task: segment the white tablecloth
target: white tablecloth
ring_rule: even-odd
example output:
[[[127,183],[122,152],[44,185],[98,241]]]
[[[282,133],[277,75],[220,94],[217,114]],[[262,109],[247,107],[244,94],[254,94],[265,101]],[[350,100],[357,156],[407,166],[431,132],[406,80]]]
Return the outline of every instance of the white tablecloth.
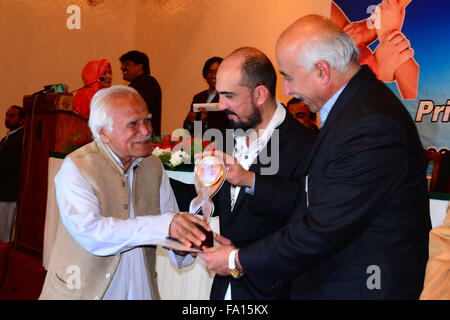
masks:
[[[194,184],[194,176],[193,172],[173,171],[169,171],[168,169],[166,172],[169,178],[171,178],[175,180],[177,180],[186,184]]]
[[[167,250],[157,246],[156,270],[158,275],[158,283],[160,294],[162,299],[173,300],[209,300],[211,286],[214,276],[213,272],[208,271],[204,261],[199,258],[192,265],[178,270],[169,260]],[[210,223],[210,225],[213,231],[219,233],[219,221],[218,217],[212,217]]]
[[[47,203],[46,212],[44,233],[43,250],[43,267],[47,270],[51,252],[52,247],[54,242],[57,229],[60,220],[59,216],[59,212],[56,199],[56,191],[55,189],[54,178],[59,170],[63,162],[63,159],[55,158],[49,158],[48,171],[48,180]]]
[[[203,261],[198,258],[192,265],[182,269],[178,269],[171,263],[166,250],[158,246],[157,250],[156,269],[158,276],[158,282],[161,298],[165,300],[209,300],[209,296],[214,274],[208,271]],[[50,257],[52,247],[59,222],[59,213],[56,200],[56,195],[54,182],[54,178],[62,164],[63,160],[56,158],[49,158],[47,206],[44,235],[43,262],[44,269],[47,269]],[[183,172],[172,172],[166,171],[171,178],[180,178],[185,183],[193,182],[193,173]],[[219,233],[219,217],[213,217],[209,223],[214,232]]]

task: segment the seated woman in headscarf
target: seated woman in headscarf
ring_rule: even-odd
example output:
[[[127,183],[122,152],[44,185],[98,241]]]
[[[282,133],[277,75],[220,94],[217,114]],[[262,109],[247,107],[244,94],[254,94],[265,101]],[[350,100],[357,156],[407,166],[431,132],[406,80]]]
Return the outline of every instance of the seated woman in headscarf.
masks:
[[[86,118],[89,118],[90,110],[90,103],[92,98],[96,92],[103,88],[111,87],[112,77],[112,72],[111,65],[109,61],[105,59],[96,59],[88,62],[85,66],[82,71],[82,77],[85,85],[91,84],[90,85],[78,91],[75,95],[73,102],[73,111],[77,113]]]

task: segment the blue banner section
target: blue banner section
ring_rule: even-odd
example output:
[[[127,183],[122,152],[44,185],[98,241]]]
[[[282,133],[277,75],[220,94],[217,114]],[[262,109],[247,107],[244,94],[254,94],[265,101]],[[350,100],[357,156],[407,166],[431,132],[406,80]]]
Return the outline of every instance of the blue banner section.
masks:
[[[436,0],[432,1],[420,0],[335,0],[332,4],[331,19],[346,30],[356,42],[362,53],[361,64],[368,64],[380,80],[384,81],[402,101],[416,123],[424,147],[444,153],[448,151],[450,146],[450,61],[449,57],[450,47],[450,21],[448,17],[450,13],[450,0]],[[403,63],[402,52],[397,52],[389,46],[390,42],[397,41],[389,36],[395,30],[400,30],[403,38],[408,41],[415,54]]]

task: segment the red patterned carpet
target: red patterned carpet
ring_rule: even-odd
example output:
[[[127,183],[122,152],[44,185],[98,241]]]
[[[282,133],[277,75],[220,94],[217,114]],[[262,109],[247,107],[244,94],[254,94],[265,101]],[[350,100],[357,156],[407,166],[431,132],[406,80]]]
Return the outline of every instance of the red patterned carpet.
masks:
[[[12,244],[6,243],[0,243],[0,300],[36,300],[40,295],[46,272],[42,265],[42,261],[34,257],[28,255],[13,248]]]

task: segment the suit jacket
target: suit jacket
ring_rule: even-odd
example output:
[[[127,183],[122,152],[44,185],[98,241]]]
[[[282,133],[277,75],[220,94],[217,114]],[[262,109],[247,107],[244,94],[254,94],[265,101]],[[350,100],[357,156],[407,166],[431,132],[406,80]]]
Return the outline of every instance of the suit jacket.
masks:
[[[152,123],[153,132],[156,136],[160,136],[161,132],[161,112],[162,114],[161,105],[162,95],[161,88],[157,80],[153,77],[147,74],[142,74],[134,79],[130,84],[130,86],[137,90],[142,97],[145,101],[147,105],[149,111],[152,115],[151,123]]]
[[[202,123],[202,128],[203,132],[210,128],[215,128],[220,130],[223,134],[229,125],[229,121],[227,116],[225,112],[220,111],[207,112],[207,122]],[[193,111],[193,103],[206,103],[209,95],[209,90],[205,90],[195,95],[191,104],[190,108],[190,112]],[[183,128],[187,129],[193,137],[194,134],[194,125],[188,121],[188,114],[183,123]],[[211,103],[219,103],[219,95],[217,92]],[[197,113],[196,120],[200,120],[200,113]]]
[[[256,163],[252,164],[249,170],[256,173],[254,196],[249,195],[243,187],[239,193],[232,212],[231,209],[230,184],[226,181],[215,198],[215,205],[219,208],[220,220],[220,231],[222,235],[230,239],[237,247],[242,248],[270,234],[283,227],[288,221],[295,205],[294,201],[303,172],[306,160],[311,150],[315,135],[286,112],[286,119],[277,127],[279,134],[279,148],[273,149],[274,134],[270,139],[266,147],[258,156]],[[230,282],[233,300],[250,299],[288,299],[290,295],[289,288],[270,294],[266,294],[260,291],[245,277],[237,280],[229,276],[219,276],[215,275],[211,291],[211,299],[223,299]],[[261,175],[261,169],[270,165],[261,163],[260,155],[266,152],[275,160],[275,155],[270,150],[279,151],[279,164],[277,175]],[[276,210],[277,205],[282,202],[290,209],[283,212]]]
[[[23,127],[10,135],[4,144],[0,144],[0,202],[16,202],[18,198],[20,186],[20,176],[21,160],[23,140]]]
[[[304,187],[307,192],[297,196],[298,204],[292,220],[286,228],[240,251],[239,260],[249,278],[259,289],[269,293],[277,290],[288,284],[292,284],[292,297],[300,299],[417,299],[422,289],[425,268],[428,256],[428,233],[431,228],[426,178],[426,160],[416,128],[409,114],[397,97],[365,66],[351,79],[337,100],[317,138],[306,168]]]

